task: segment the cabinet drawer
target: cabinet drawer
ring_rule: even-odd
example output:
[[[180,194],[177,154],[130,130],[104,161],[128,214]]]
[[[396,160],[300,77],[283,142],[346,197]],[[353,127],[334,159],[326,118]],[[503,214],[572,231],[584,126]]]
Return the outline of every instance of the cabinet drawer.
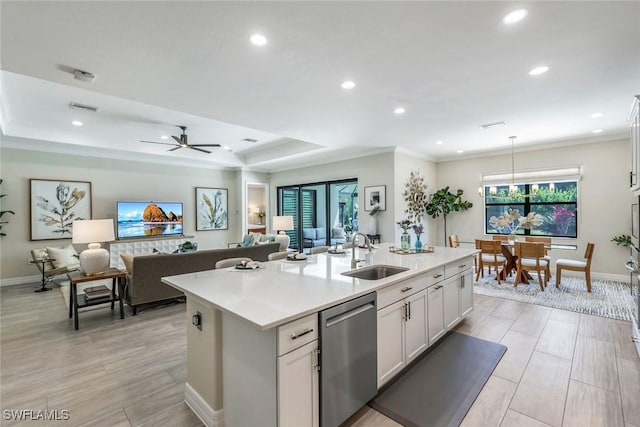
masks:
[[[445,272],[445,278],[449,278],[470,268],[472,268],[473,264],[473,257],[469,257],[453,262],[449,263],[444,266]]]
[[[429,285],[427,273],[408,279],[377,291],[377,308],[378,310],[424,289]]]
[[[310,342],[318,338],[318,322],[317,313],[313,314],[278,327],[278,356],[285,354],[290,351]]]

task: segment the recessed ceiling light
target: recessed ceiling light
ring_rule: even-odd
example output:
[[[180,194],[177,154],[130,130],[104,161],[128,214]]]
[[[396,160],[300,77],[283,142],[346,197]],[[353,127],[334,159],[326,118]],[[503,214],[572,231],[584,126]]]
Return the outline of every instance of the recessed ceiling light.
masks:
[[[461,154],[465,152],[462,150],[457,150],[457,153],[460,154]]]
[[[229,146],[225,146],[227,145],[223,146],[223,149],[229,151],[231,151],[231,147]]]
[[[598,118],[603,117],[603,113],[597,112],[592,114],[589,116],[592,118]]]
[[[533,76],[542,74],[548,71],[550,67],[546,66],[539,66],[537,67],[536,67],[530,71],[529,70],[529,75],[531,75]]]
[[[77,126],[78,126],[78,127],[83,125],[83,122],[82,122],[78,120],[74,120],[70,123],[72,123],[72,125]]]
[[[169,139],[169,136],[163,135],[159,137],[161,138],[159,139],[165,140]]]
[[[441,140],[439,140],[435,142],[437,145],[442,145],[443,143],[443,141]]]
[[[397,115],[399,115],[404,114],[406,110],[405,109],[404,107],[398,107],[394,109],[394,113]]]
[[[591,132],[595,134],[596,134],[604,132],[603,131],[603,129],[596,129]]]
[[[253,45],[258,46],[263,46],[267,44],[267,40],[266,37],[260,34],[254,34],[250,37],[250,41]]]
[[[348,90],[352,89],[356,86],[355,82],[348,80],[343,82],[342,81],[341,87]]]
[[[513,24],[518,22],[525,18],[529,12],[525,9],[518,9],[511,12],[504,16],[503,21],[503,23],[508,24]]]

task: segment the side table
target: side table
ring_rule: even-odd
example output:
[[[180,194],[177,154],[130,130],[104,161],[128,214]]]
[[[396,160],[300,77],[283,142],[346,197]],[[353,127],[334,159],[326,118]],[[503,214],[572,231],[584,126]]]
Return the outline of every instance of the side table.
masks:
[[[120,318],[124,320],[123,292],[126,280],[126,272],[114,268],[110,268],[104,272],[96,275],[87,276],[80,272],[73,272],[67,274],[70,284],[69,319],[75,316],[74,321],[75,330],[79,330],[78,313],[78,309],[81,308],[110,302],[112,312],[114,308],[115,301],[119,301],[120,313]],[[112,284],[111,295],[106,297],[90,301],[78,301],[77,284],[104,279],[112,279]],[[116,283],[118,288],[116,295]]]
[[[51,258],[38,258],[40,259],[35,259],[29,260],[30,265],[31,264],[41,264],[40,268],[42,272],[42,283],[41,288],[35,290],[34,292],[43,292],[48,291],[53,289],[51,288],[47,288],[46,286],[45,267],[46,263],[55,261],[57,259]]]

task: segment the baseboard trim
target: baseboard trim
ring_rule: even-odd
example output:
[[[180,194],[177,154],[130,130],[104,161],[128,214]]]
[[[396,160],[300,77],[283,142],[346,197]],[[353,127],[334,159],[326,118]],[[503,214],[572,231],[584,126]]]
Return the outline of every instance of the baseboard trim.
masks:
[[[197,391],[187,383],[185,385],[185,402],[204,424],[208,427],[223,427],[223,408],[218,411],[213,410],[205,400],[201,397]]]
[[[42,275],[34,275],[32,276],[26,276],[10,278],[0,279],[0,287],[18,285],[32,283],[36,283],[40,284],[42,279]]]

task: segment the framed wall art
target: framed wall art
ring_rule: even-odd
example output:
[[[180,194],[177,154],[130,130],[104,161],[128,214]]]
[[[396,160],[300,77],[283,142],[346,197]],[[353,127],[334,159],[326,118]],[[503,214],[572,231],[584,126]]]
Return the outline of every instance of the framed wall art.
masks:
[[[372,186],[364,188],[365,192],[365,197],[364,201],[365,211],[372,211],[377,204],[380,211],[386,211],[386,185],[381,185],[379,186]]]
[[[92,218],[91,188],[91,182],[42,179],[30,179],[30,221],[31,240],[45,240],[66,239],[72,237],[72,225],[74,220],[84,220]]]
[[[196,231],[219,230],[224,230],[228,229],[228,190],[223,188],[210,188],[196,187]]]

